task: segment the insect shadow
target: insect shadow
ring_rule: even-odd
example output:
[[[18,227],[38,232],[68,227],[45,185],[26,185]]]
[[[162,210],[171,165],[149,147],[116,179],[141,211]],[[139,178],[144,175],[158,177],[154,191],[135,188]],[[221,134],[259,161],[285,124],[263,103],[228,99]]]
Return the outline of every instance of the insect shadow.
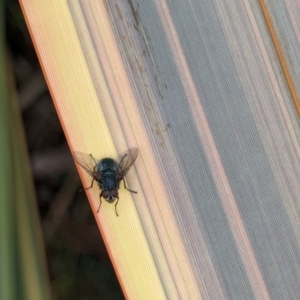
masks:
[[[131,148],[122,154],[115,160],[111,158],[104,158],[97,162],[92,155],[76,151],[73,154],[74,159],[92,178],[91,186],[83,189],[84,190],[91,189],[95,180],[101,189],[100,198],[100,203],[97,212],[98,213],[100,209],[102,202],[102,197],[111,204],[117,200],[115,204],[115,210],[116,216],[118,216],[117,209],[117,205],[119,200],[119,196],[118,191],[120,187],[120,183],[123,179],[125,189],[133,193],[138,193],[126,187],[124,178],[133,164],[137,157],[138,153],[138,148]]]

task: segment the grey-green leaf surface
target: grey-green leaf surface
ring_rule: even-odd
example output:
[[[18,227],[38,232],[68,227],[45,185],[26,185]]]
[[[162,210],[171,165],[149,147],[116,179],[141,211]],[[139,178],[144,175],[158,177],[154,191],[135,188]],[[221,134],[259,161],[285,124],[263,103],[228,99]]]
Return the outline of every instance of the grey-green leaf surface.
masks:
[[[161,256],[158,245],[149,240],[166,292],[170,299],[176,299],[167,286],[177,287],[177,298],[189,299],[189,282],[184,282],[184,274],[175,273],[170,257],[172,252],[176,258],[176,247],[171,251],[164,244],[168,238],[173,246],[175,237],[167,236],[159,225],[154,212],[163,200],[169,204],[192,270],[193,277],[199,289],[199,295],[204,299],[298,299],[300,292],[299,204],[300,194],[300,176],[299,117],[294,104],[259,3],[251,1],[140,1],[106,1],[107,10],[137,103],[147,135],[154,153],[160,177],[169,197],[148,199],[147,205],[166,257]],[[293,1],[276,2],[270,0],[268,6],[290,75],[299,95],[300,53],[299,49],[300,33],[299,13],[300,4]],[[98,39],[101,28],[96,27],[97,16],[87,2],[81,6],[91,40],[94,44],[99,64],[110,85],[110,76],[105,71],[105,62],[101,53]],[[119,99],[112,94],[113,104],[122,124],[123,112],[119,106]],[[138,128],[131,128],[139,143],[138,147],[142,150],[144,137],[140,137]],[[159,175],[151,173],[151,169],[141,151],[149,177]],[[97,76],[97,66],[90,64],[92,76]],[[92,56],[82,43],[88,63]],[[84,40],[83,31],[78,23],[79,38]],[[136,202],[137,209],[141,211],[146,204]],[[110,106],[102,102],[103,109],[109,114]],[[108,119],[112,132],[114,132],[114,121]],[[170,212],[161,209],[161,218]],[[165,221],[165,231],[171,225]],[[177,256],[178,266],[182,257]],[[145,233],[148,225],[144,221]]]

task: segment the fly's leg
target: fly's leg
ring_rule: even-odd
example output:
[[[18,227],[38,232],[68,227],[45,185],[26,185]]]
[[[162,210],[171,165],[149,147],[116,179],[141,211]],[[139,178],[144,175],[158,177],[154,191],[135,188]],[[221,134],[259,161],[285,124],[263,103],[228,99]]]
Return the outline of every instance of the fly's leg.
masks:
[[[117,212],[117,206],[119,199],[118,197],[115,205],[115,210],[116,216],[119,216]]]
[[[98,213],[100,209],[102,202],[101,198],[102,196],[102,192],[100,195],[100,202],[97,212]]]
[[[94,170],[97,164],[97,162],[92,155],[91,153],[90,155],[95,164]]]
[[[138,194],[137,193],[137,191],[134,191],[126,187],[126,183],[124,177],[123,179],[124,185],[125,189],[126,189],[131,192],[134,193]]]
[[[91,183],[90,187],[84,188],[79,190],[79,192],[87,190],[91,188],[92,188],[94,180],[94,178]]]
[[[92,188],[95,178],[94,180],[94,177],[91,183],[90,187],[84,188],[79,190],[79,192],[87,190],[91,188]],[[94,170],[94,172],[97,166],[97,163],[93,156],[92,155],[91,153],[90,155],[92,159],[95,163]]]
[[[117,206],[119,199],[118,197],[117,200],[117,201],[115,205],[115,210],[116,216],[119,216],[117,212]],[[97,212],[98,213],[100,209],[102,202],[101,198],[102,196],[102,192],[100,195],[100,202]]]

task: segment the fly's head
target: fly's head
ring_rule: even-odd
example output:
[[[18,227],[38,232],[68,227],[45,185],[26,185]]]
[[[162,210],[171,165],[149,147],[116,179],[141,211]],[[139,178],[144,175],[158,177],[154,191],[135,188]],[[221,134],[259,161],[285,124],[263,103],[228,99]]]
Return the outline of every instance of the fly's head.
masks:
[[[117,190],[106,190],[104,191],[103,191],[101,195],[107,202],[112,203],[117,199],[119,199],[118,192]]]

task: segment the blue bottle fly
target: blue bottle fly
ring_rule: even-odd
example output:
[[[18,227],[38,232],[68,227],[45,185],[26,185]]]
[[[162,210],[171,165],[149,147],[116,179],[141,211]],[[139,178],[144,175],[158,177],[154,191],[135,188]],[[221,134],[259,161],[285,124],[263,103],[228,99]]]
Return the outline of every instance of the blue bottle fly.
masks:
[[[129,190],[131,192],[136,193],[138,192],[128,189],[126,185],[124,178],[125,176],[136,159],[138,154],[138,148],[131,148],[121,155],[115,160],[111,158],[104,158],[97,162],[91,154],[87,154],[80,152],[76,151],[72,154],[75,160],[93,179],[90,187],[84,189],[84,190],[92,188],[94,181],[96,181],[101,189],[100,198],[100,204],[97,212],[99,212],[102,202],[101,198],[103,198],[110,203],[114,203],[116,199],[115,208],[115,212],[118,217],[117,208],[117,204],[119,200],[118,189],[119,191],[120,183],[123,179],[125,189]]]

